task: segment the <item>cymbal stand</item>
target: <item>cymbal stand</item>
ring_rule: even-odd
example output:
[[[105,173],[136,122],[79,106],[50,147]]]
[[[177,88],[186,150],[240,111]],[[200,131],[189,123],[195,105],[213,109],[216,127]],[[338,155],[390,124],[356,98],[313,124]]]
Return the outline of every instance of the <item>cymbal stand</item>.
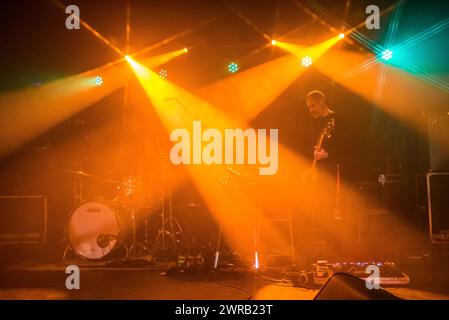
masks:
[[[161,226],[158,232],[156,239],[156,245],[158,246],[163,245],[159,248],[163,250],[167,249],[166,236],[171,240],[174,250],[176,250],[177,245],[177,241],[176,236],[183,233],[183,229],[177,219],[173,217],[172,202],[172,191],[170,186],[168,186],[168,216],[166,216],[165,207],[165,192],[164,188],[161,192]]]
[[[84,200],[84,184],[83,177],[81,176],[75,175],[74,178],[74,205],[78,205],[82,203]]]
[[[150,252],[149,248],[137,241],[137,233],[136,212],[136,206],[131,206],[131,214],[130,212],[132,223],[132,243],[128,249],[127,247],[127,259],[131,259],[136,257],[139,252],[138,249],[140,249],[140,253],[141,255],[144,250],[148,253]]]
[[[221,248],[222,237],[223,229],[223,218],[220,218],[218,234],[218,238],[217,239],[215,252],[214,263],[213,268],[216,269],[218,268],[218,265]],[[224,185],[225,185],[229,184],[230,180],[230,177],[228,173],[226,176],[220,179],[220,183]]]

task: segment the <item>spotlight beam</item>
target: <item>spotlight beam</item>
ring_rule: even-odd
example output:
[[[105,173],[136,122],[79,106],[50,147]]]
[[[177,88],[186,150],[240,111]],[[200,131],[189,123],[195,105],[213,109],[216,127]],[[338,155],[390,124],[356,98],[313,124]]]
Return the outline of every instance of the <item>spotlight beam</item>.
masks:
[[[132,57],[136,57],[149,52],[155,49],[171,42],[183,36],[201,28],[217,19],[216,17],[212,17],[205,20],[199,24],[191,28],[178,33],[171,36],[165,39],[147,47],[136,52],[131,55]]]
[[[2,135],[0,135],[0,157],[6,155],[61,122],[125,85],[127,79],[133,75],[129,67],[122,59],[109,63],[101,67],[76,75],[45,84],[37,88],[32,87],[5,93],[0,96],[0,128],[2,128]],[[148,58],[143,61],[151,68],[157,67],[177,57],[186,53],[185,48]],[[96,77],[101,77],[101,81],[96,81]],[[131,59],[129,56],[125,56],[125,60]]]
[[[438,107],[444,107],[449,105],[449,96],[446,91],[441,91],[431,85],[424,82],[419,78],[400,69],[382,64],[373,64],[372,67],[363,69],[363,72],[359,72],[352,74],[351,78],[347,77],[343,78],[338,76],[343,71],[351,68],[352,65],[363,64],[365,60],[365,56],[354,52],[342,50],[334,53],[332,60],[322,59],[315,64],[315,68],[328,78],[338,83],[345,88],[376,105],[395,117],[400,118],[411,127],[418,128],[413,117],[414,112],[404,112],[404,106],[408,106],[409,110],[416,110],[418,102],[425,101],[427,106]],[[381,68],[385,68],[385,73],[383,91],[381,96],[376,96],[377,75],[381,72]]]
[[[169,132],[174,129],[185,128],[191,132],[192,121],[200,119],[204,127],[221,130],[227,128],[246,128],[245,124],[237,122],[221,111],[215,108],[211,104],[167,80],[162,80],[157,74],[131,58],[127,58],[130,64],[163,124]],[[244,250],[248,249],[249,245],[255,240],[251,238],[252,233],[254,205],[252,200],[247,196],[248,192],[240,183],[229,185],[220,183],[222,178],[228,176],[229,172],[225,166],[215,165],[195,165],[186,167],[194,183],[197,187],[216,220],[223,222],[224,229],[234,247]],[[268,224],[266,227],[272,234],[277,234],[275,230]],[[276,239],[283,239],[279,234]],[[253,242],[254,248],[258,245]],[[241,211],[235,210],[242,207]],[[243,168],[238,170],[247,170]],[[266,223],[262,221],[262,225]]]
[[[341,51],[334,53],[332,62],[324,59],[318,62],[315,68],[328,78],[374,105],[394,117],[400,119],[408,127],[413,129],[421,135],[426,135],[426,129],[421,124],[417,122],[416,113],[420,111],[422,101],[426,102],[425,108],[426,112],[433,112],[439,109],[444,109],[449,103],[449,84],[433,79],[422,78],[406,72],[403,69],[395,68],[390,65],[373,63],[371,67],[355,73],[350,77],[337,77],[343,70],[350,69],[352,65],[366,58],[359,53],[341,50]],[[442,148],[449,148],[449,142],[446,137],[439,136],[434,139]],[[380,81],[383,88],[381,92],[375,90]]]
[[[351,39],[345,40],[352,45],[356,46],[360,49],[364,50],[366,48],[370,49],[375,48],[377,44],[356,30],[366,25],[364,20],[355,26],[352,27],[344,21],[339,19],[330,13],[324,8],[316,2],[309,2],[309,4],[314,6],[316,10],[320,11],[327,19],[326,21],[302,3],[297,0],[293,0],[297,7],[301,9],[312,18],[328,28],[332,33],[339,33],[339,31],[329,23],[327,21],[332,21],[341,28],[343,27],[347,29],[345,33],[346,35],[351,34],[351,36],[357,40],[356,42]],[[380,17],[391,11],[395,9],[402,1],[392,5],[380,13]],[[357,42],[361,44],[360,46]]]
[[[8,92],[0,96],[0,126],[2,130],[0,137],[0,157],[6,155],[59,123],[111,93],[122,86],[124,79],[132,75],[123,65],[115,65],[104,68],[99,68],[74,76],[48,83],[36,88],[29,88]],[[95,78],[100,73],[105,82],[100,86],[95,84]]]
[[[397,46],[392,47],[396,51],[398,51],[403,50],[415,45],[415,44],[428,38],[440,32],[449,26],[449,18],[447,18],[430,27],[411,37]]]
[[[372,55],[366,60],[361,63],[346,70],[340,75],[334,75],[334,81],[340,81],[353,76],[359,72],[364,71],[375,65],[378,61],[377,54],[387,61],[392,58],[394,53],[389,49],[376,44],[376,46],[367,44],[368,46],[373,48],[373,50],[377,55]],[[421,70],[417,67],[399,58],[395,58],[393,65],[398,67],[420,78],[426,82],[445,92],[448,92],[449,83],[437,77],[427,73]],[[413,36],[392,48],[396,52],[406,49],[427,38],[440,32],[449,26],[449,17],[428,28]],[[396,7],[402,3],[399,3],[391,7],[391,10],[396,8],[395,14],[389,26],[387,45],[391,44],[393,31],[397,26],[398,17],[401,6]],[[356,39],[359,35],[355,33],[353,35]],[[386,54],[387,50],[392,53]],[[365,39],[359,39],[363,42]],[[382,81],[381,76],[380,81]]]
[[[135,57],[149,52],[157,48],[167,44],[206,25],[216,20],[216,17],[210,17],[197,25],[191,28],[182,31],[158,42],[135,52],[131,56]],[[84,20],[78,17],[83,26],[101,41],[110,47],[122,57],[129,54],[128,49],[124,52],[113,44],[103,36],[96,29],[91,26]],[[65,7],[60,1],[56,0],[52,0],[52,2],[65,11]],[[123,61],[122,58],[113,62],[118,63]],[[129,36],[128,31],[129,31],[127,26],[127,37]]]
[[[275,45],[281,47],[291,54],[281,57],[231,76],[197,89],[197,94],[201,97],[219,107],[230,114],[237,119],[246,118],[252,119],[263,110],[272,102],[306,70],[300,64],[300,59],[307,55],[310,56],[311,60],[315,61],[325,52],[341,39],[338,35],[332,38],[311,47],[306,47],[287,43],[276,40]]]
[[[81,19],[78,15],[78,18],[82,25],[98,39],[111,48],[118,54],[123,57],[125,53],[103,36],[94,28],[90,25],[83,19]],[[57,0],[52,0],[52,2],[56,4],[59,7],[65,12],[66,7],[59,1]]]
[[[353,76],[358,72],[366,70],[377,63],[378,55],[381,55],[384,60],[390,60],[394,53],[410,47],[423,40],[440,32],[449,26],[449,17],[432,26],[422,31],[416,35],[395,46],[391,50],[378,45],[374,49],[374,51],[377,55],[372,55],[365,61],[347,70],[341,75],[335,76],[335,80],[341,80]],[[425,72],[410,63],[399,58],[395,58],[393,65],[398,67],[420,78],[430,84],[443,91],[447,92],[448,83],[439,78]]]
[[[305,28],[311,24],[315,22],[315,20],[311,19],[309,20],[308,20],[304,23],[301,25],[297,27],[292,29],[284,34],[280,36],[277,36],[276,39],[282,41],[289,38],[292,35],[299,32],[301,30]]]
[[[253,118],[263,110],[304,72],[304,68],[300,67],[298,60],[294,55],[288,54],[249,69],[245,70],[202,87],[198,88],[195,92],[198,96],[218,107],[236,119]]]
[[[329,39],[317,44],[310,47],[305,48],[304,46],[298,46],[298,45],[285,42],[277,41],[275,45],[279,47],[290,53],[295,55],[299,58],[303,58],[304,55],[308,55],[315,61],[331,48],[335,44],[342,39],[339,34]]]
[[[271,37],[267,34],[264,32],[257,26],[248,18],[232,6],[228,4],[225,6],[238,17],[246,24],[259,34],[265,39],[269,41],[270,41]]]
[[[207,128],[215,128],[219,130],[226,128],[246,128],[250,118],[236,120],[207,101],[168,81],[161,80],[155,73],[130,59],[133,69],[162,121],[165,127],[169,130],[180,128],[189,128],[193,120],[201,119]],[[231,240],[232,245],[240,250],[247,248],[251,241],[247,236],[252,234],[251,228],[253,224],[251,213],[254,209],[254,203],[244,195],[251,191],[245,189],[246,183],[240,181],[230,184],[229,191],[226,184],[221,186],[216,182],[229,175],[225,167],[217,165],[196,165],[187,167],[193,181],[202,195],[207,205],[216,219],[223,221],[225,230]],[[257,206],[257,210],[264,212],[267,206],[273,208],[272,190],[278,190],[277,194],[283,198],[285,197],[303,214],[310,211],[307,201],[303,201],[304,186],[298,177],[309,167],[309,162],[287,148],[280,145],[279,151],[282,162],[277,175],[273,176],[273,180],[267,180],[271,187],[254,185],[251,192],[260,195],[263,202]],[[269,241],[283,242],[288,241],[270,222],[265,221],[263,227],[265,229],[264,236]],[[361,201],[361,198],[343,186],[341,187],[351,195],[353,205]],[[251,169],[244,166],[236,170],[241,172],[243,176],[249,176]],[[324,172],[323,179],[331,179]],[[236,212],[235,208],[243,208],[242,212]],[[297,62],[294,56],[290,55],[286,57],[292,58]],[[332,230],[328,230],[331,236],[338,237],[332,234]],[[238,235],[234,232],[237,228],[239,230]]]

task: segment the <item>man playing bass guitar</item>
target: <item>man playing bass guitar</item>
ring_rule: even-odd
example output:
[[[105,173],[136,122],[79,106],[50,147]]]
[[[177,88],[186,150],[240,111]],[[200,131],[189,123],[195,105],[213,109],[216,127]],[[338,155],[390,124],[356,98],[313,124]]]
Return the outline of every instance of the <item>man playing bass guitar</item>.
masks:
[[[308,93],[306,97],[306,104],[308,111],[312,118],[312,129],[311,135],[313,146],[311,153],[313,152],[312,166],[307,173],[307,180],[308,188],[311,194],[312,203],[310,205],[312,212],[312,227],[318,230],[321,235],[331,235],[333,227],[333,221],[341,219],[340,206],[340,158],[342,150],[341,143],[341,120],[339,115],[330,109],[326,95],[324,93],[315,90]]]

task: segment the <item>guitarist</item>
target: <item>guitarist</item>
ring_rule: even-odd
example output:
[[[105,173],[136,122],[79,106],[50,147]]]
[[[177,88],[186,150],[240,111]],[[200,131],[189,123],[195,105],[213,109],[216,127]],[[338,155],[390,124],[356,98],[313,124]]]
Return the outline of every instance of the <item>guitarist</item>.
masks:
[[[311,135],[313,147],[313,164],[311,169],[307,174],[307,179],[310,186],[310,190],[312,194],[310,207],[312,211],[312,226],[314,230],[318,231],[319,235],[325,238],[331,242],[336,227],[334,221],[341,219],[339,207],[340,189],[340,154],[342,150],[341,145],[341,121],[338,114],[330,109],[326,95],[320,91],[315,90],[308,93],[306,97],[306,106],[312,118],[312,129]]]
[[[313,119],[312,126],[312,139],[313,143],[317,142],[320,135],[328,124],[333,120],[334,126],[333,131],[331,136],[323,140],[322,147],[318,150],[314,144],[313,156],[319,163],[320,170],[325,170],[329,173],[335,174],[336,168],[339,163],[339,149],[338,133],[334,128],[338,126],[339,118],[338,114],[331,110],[328,104],[327,97],[321,91],[310,91],[306,97],[306,105],[309,112]]]

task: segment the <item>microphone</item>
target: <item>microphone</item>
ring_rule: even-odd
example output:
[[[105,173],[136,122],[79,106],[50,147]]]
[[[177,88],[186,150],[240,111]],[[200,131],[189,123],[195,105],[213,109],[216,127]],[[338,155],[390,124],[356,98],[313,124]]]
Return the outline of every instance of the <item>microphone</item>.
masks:
[[[99,234],[97,238],[97,243],[99,247],[103,249],[109,246],[110,240],[113,239],[117,239],[118,237],[117,235],[105,234]]]

